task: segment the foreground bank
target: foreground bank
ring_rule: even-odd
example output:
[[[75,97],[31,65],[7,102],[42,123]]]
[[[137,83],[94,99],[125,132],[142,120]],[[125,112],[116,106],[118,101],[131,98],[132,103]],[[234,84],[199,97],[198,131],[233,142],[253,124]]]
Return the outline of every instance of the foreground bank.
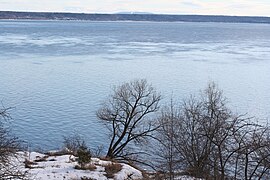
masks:
[[[15,167],[19,168],[21,173],[25,174],[23,179],[34,180],[99,180],[105,180],[109,179],[118,180],[137,180],[152,179],[156,179],[157,177],[155,173],[151,173],[143,172],[127,164],[123,163],[119,163],[115,161],[103,160],[99,158],[91,158],[91,162],[84,167],[83,169],[79,168],[79,164],[76,157],[72,155],[64,154],[61,155],[57,153],[48,153],[44,154],[35,152],[17,152],[18,157],[13,160]],[[196,178],[185,176],[179,176],[174,179],[181,180],[195,180]],[[160,179],[161,177],[157,178]]]
[[[34,152],[18,152],[19,158],[15,161],[21,169],[21,172],[26,172],[26,176],[30,179],[51,180],[61,179],[82,180],[96,179],[99,180],[114,179],[118,180],[125,179],[133,179],[131,180],[139,179],[143,179],[142,172],[126,164],[103,160],[96,158],[91,158],[90,163],[86,165],[83,169],[79,168],[78,163],[75,156],[71,155],[61,155],[51,154],[51,155]]]

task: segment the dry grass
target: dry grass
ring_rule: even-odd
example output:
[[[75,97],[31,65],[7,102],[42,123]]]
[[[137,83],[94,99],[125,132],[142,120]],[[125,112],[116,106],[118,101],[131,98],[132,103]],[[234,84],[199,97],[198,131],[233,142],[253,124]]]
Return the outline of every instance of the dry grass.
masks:
[[[99,180],[94,178],[84,176],[83,177],[77,178],[71,178],[68,180]]]
[[[99,157],[100,160],[106,161],[110,161],[116,163],[118,162],[114,159],[113,159],[106,157]]]
[[[119,173],[117,172],[121,171],[122,167],[122,165],[118,163],[110,163],[110,164],[103,166],[105,167],[106,177],[109,178],[113,178],[114,176],[114,174]]]
[[[88,164],[82,167],[80,165],[76,165],[74,168],[78,170],[87,170],[94,171],[97,167],[93,164]]]
[[[50,156],[45,155],[47,156],[39,157],[40,156],[35,157],[38,158],[33,161],[37,162],[43,162],[48,160],[46,159]]]
[[[71,155],[73,154],[64,150],[60,150],[62,151],[50,152],[46,152],[45,154],[49,156],[60,156],[67,155]]]
[[[33,165],[37,165],[37,163],[35,162],[33,162],[27,159],[25,159],[24,164],[25,164],[25,168],[29,168],[30,169],[34,168]]]
[[[93,178],[87,177],[81,177],[81,180],[98,180]]]
[[[57,160],[53,158],[54,159],[50,159],[47,161],[57,161]]]

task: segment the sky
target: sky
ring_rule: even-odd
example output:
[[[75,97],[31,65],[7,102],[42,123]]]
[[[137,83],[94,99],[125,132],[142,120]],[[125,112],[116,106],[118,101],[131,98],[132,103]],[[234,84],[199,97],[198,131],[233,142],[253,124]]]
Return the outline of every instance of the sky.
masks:
[[[68,12],[91,13],[106,13],[129,12],[144,12],[162,14],[190,14],[213,15],[229,15],[252,16],[270,16],[270,0],[201,0],[0,0],[0,11],[30,11],[53,12]]]

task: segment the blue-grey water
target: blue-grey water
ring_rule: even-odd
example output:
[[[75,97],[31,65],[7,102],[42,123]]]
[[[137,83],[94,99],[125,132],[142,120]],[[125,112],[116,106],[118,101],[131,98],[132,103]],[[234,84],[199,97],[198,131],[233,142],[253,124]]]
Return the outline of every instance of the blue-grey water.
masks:
[[[230,107],[235,111],[241,113],[246,113],[250,116],[256,116],[259,121],[269,120],[270,116],[270,24],[197,23],[168,23],[138,22],[89,22],[55,21],[0,21],[0,99],[6,107],[14,107],[11,111],[13,132],[23,140],[27,141],[33,148],[52,149],[60,147],[64,136],[76,132],[86,137],[88,143],[93,147],[104,144],[108,141],[106,128],[96,119],[95,112],[110,93],[113,86],[132,79],[145,78],[163,94],[163,103],[172,96],[181,99],[187,97],[192,93],[198,93],[200,89],[205,88],[208,82],[215,80],[228,98]]]

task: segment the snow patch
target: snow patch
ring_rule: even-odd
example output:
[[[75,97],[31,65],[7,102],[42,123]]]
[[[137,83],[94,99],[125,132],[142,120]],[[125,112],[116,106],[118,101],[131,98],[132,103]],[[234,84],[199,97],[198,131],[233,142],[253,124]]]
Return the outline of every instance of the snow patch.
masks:
[[[92,158],[91,165],[95,166],[96,168],[92,170],[79,170],[74,168],[78,163],[74,160],[77,158],[71,155],[51,156],[35,152],[27,153],[29,152],[18,152],[19,157],[17,161],[22,171],[27,171],[28,173],[29,179],[40,180],[61,180],[65,179],[74,180],[79,180],[83,177],[88,178],[99,180],[107,180],[106,174],[104,166],[114,162],[101,160],[97,158]],[[126,164],[120,163],[122,165],[122,169],[114,175],[114,180],[122,180],[127,179],[134,180],[143,178],[142,172]],[[27,160],[31,167],[25,167],[24,161]]]

